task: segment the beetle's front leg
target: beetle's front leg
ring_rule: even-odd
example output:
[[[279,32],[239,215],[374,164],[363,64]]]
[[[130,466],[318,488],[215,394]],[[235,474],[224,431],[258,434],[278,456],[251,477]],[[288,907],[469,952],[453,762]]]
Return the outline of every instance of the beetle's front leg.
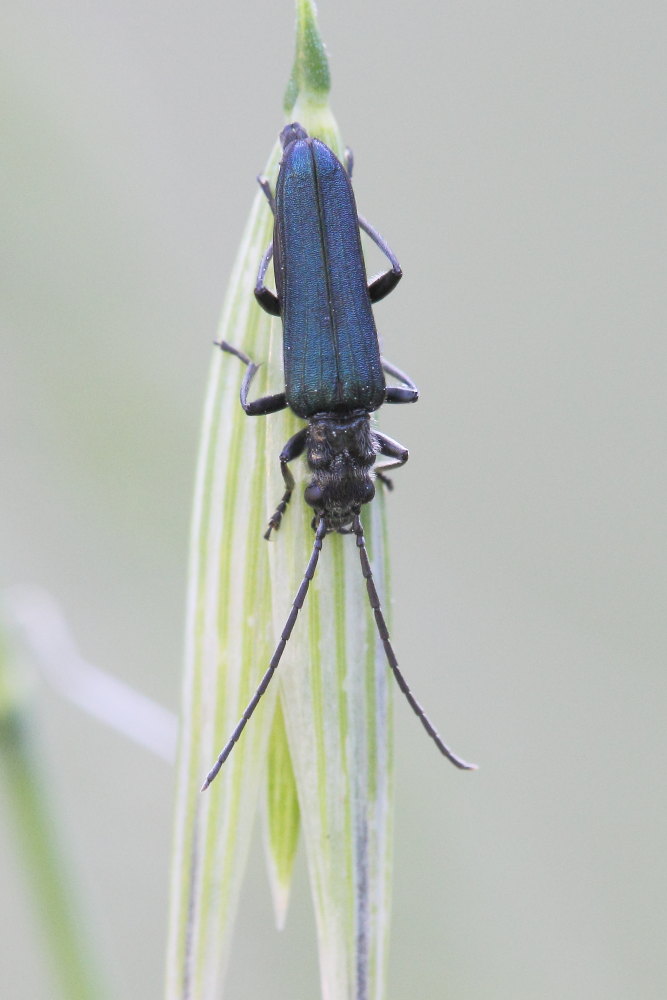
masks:
[[[279,456],[281,472],[286,488],[281,500],[270,519],[264,538],[268,540],[273,529],[278,530],[283,516],[291,498],[295,485],[294,479],[288,467],[288,463],[302,454],[305,448],[307,428],[303,428],[290,438],[283,448]]]
[[[375,431],[374,437],[378,445],[378,452],[383,455],[394,460],[388,462],[376,468],[375,473],[377,478],[389,489],[393,489],[392,481],[386,476],[386,470],[392,469],[400,467],[406,463],[409,457],[409,453],[407,449],[398,442],[379,432]]]

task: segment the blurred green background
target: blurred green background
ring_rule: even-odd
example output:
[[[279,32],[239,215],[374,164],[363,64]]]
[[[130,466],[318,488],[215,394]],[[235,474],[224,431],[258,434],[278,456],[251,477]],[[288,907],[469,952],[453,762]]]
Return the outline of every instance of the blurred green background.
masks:
[[[477,775],[459,774],[443,763],[404,704],[398,701],[395,907],[389,996],[468,1000],[650,1000],[665,997],[665,790],[664,263],[664,6],[657,3],[393,3],[320,0],[320,22],[331,58],[334,112],[356,158],[355,184],[360,210],[388,237],[406,272],[399,290],[375,311],[387,355],[413,376],[423,392],[419,406],[382,414],[382,427],[411,449],[391,499],[395,646],[412,686],[449,742],[482,768]],[[60,601],[85,656],[174,710],[178,706],[188,526],[203,388],[223,294],[256,180],[282,122],[282,94],[292,59],[292,3],[10,1],[0,16],[3,55],[0,437],[3,488],[0,503],[1,583],[39,583]],[[169,769],[41,687],[36,708],[43,744],[103,958],[120,997],[161,997],[173,777]],[[302,858],[286,931],[275,933],[258,839],[243,898],[228,989],[234,999],[312,1000],[319,991],[312,916]],[[20,870],[5,821],[0,822],[0,995],[12,1000],[35,1000],[53,995]]]

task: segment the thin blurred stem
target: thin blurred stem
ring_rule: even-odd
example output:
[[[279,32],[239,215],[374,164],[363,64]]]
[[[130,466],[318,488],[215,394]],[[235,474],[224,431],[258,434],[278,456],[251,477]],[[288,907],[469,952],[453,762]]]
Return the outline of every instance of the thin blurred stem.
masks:
[[[68,1000],[101,1000],[109,995],[92,957],[86,923],[76,904],[73,883],[60,843],[56,811],[52,806],[48,792],[44,763],[35,741],[25,697],[16,694],[16,687],[8,672],[7,658],[0,649],[0,766],[6,791],[5,813],[12,821],[18,850],[32,887],[32,892],[52,961],[60,995]]]
[[[35,586],[17,586],[6,589],[1,596],[6,616],[32,663],[58,693],[86,713],[169,763],[175,761],[178,724],[176,715],[113,675],[88,661],[82,656],[61,607],[51,594]]]

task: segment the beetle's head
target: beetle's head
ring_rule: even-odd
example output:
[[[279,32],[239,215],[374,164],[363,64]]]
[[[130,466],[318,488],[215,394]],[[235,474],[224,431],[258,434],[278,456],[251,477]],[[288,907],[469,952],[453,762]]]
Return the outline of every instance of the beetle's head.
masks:
[[[363,504],[370,502],[376,493],[370,470],[375,460],[376,449],[369,423],[369,414],[363,410],[344,415],[319,414],[312,418],[308,429],[307,458],[312,478],[304,493],[305,500],[326,523],[329,530],[338,531],[348,526]]]

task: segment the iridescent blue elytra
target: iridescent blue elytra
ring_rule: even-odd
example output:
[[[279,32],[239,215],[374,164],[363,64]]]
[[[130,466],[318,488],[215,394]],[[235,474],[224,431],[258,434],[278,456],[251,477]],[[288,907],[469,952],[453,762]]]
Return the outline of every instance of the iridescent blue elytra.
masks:
[[[316,413],[357,410],[374,411],[385,401],[386,387],[361,246],[356,204],[348,173],[330,149],[319,140],[305,136],[292,141],[285,149],[275,193],[275,227],[273,247],[275,277],[283,327],[283,353],[287,403],[297,415],[307,418]]]
[[[261,307],[282,319],[285,390],[251,401],[247,395],[259,366],[241,351],[224,341],[218,346],[239,358],[247,367],[239,398],[247,415],[267,415],[288,407],[308,423],[292,436],[280,452],[280,465],[286,491],[270,519],[266,537],[279,528],[296,484],[288,464],[305,453],[311,478],[303,497],[313,510],[314,544],[312,554],[271,661],[255,693],[205,781],[204,788],[215,778],[256,708],[279,663],[315,573],[324,538],[331,532],[355,535],[368,596],[388,663],[404,696],[441,752],[460,769],[474,769],[446,746],[409,689],[394,654],[366,550],[360,511],[375,496],[375,478],[390,486],[384,470],[402,466],[408,459],[408,450],[370,425],[370,414],[384,403],[413,403],[419,392],[410,378],[381,357],[371,305],[393,290],[402,274],[398,261],[377,231],[358,215],[350,180],[352,160],[349,153],[344,166],[324,143],[308,135],[301,125],[292,122],[280,134],[283,151],[274,198],[268,182],[260,181],[274,214],[274,237],[260,265],[254,294]],[[364,230],[391,262],[391,269],[367,282],[359,230]],[[266,271],[273,256],[276,294],[265,285]],[[391,460],[374,468],[378,454]],[[401,384],[386,386],[385,373]]]

